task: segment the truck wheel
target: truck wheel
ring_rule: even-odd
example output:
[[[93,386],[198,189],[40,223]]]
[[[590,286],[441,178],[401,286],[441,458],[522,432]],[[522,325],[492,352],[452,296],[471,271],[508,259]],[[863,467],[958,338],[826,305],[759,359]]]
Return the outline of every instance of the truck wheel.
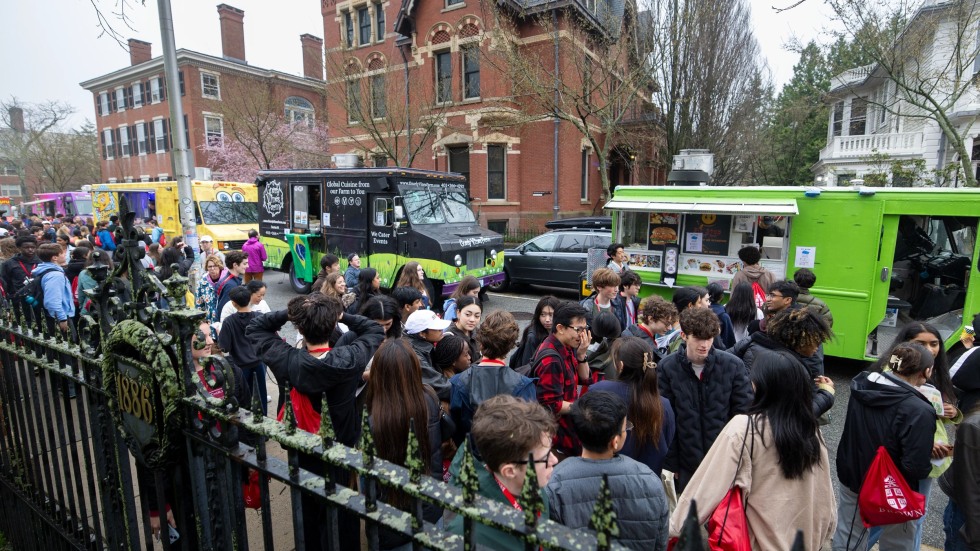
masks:
[[[488,286],[489,290],[495,292],[505,292],[509,288],[510,284],[510,279],[508,274],[506,270],[503,271],[504,279],[498,283],[492,284]]]
[[[291,263],[288,270],[291,287],[297,294],[309,294],[312,288],[312,284],[298,277],[295,271],[295,264]]]

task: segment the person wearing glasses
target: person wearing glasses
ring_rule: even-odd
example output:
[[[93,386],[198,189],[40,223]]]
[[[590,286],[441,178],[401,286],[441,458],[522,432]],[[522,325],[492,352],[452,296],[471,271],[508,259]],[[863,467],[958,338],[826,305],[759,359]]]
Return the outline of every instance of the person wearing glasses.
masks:
[[[555,312],[551,334],[539,346],[532,364],[532,371],[535,381],[537,400],[556,417],[559,426],[554,441],[556,453],[560,459],[580,455],[581,446],[571,426],[571,422],[567,415],[579,392],[579,385],[588,385],[591,381],[591,374],[587,357],[591,336],[586,320],[588,313],[586,309],[578,304],[567,302],[559,306]]]
[[[619,453],[622,449],[633,426],[627,419],[627,405],[619,396],[607,391],[593,390],[582,395],[571,407],[569,416],[583,446],[582,456],[570,458],[556,466],[545,490],[548,497],[551,519],[573,529],[588,528],[604,474],[608,477],[609,489],[620,530],[616,541],[629,549],[660,551],[665,550],[667,542],[669,509],[664,487],[656,474],[646,465]]]
[[[758,331],[766,331],[766,327],[769,320],[778,313],[786,309],[798,308],[796,301],[801,291],[794,281],[780,280],[771,284],[768,288],[766,296],[766,301],[763,306],[764,318],[750,322],[748,329],[749,336]]]
[[[474,456],[479,486],[478,495],[522,511],[518,499],[522,492],[529,468],[534,468],[539,491],[547,485],[558,461],[552,452],[552,440],[556,431],[554,415],[537,403],[502,394],[488,399],[481,404],[474,415],[472,429],[464,445],[461,445],[450,467],[450,484],[461,487],[459,478],[464,450],[467,446]],[[511,535],[483,523],[474,523],[476,548],[506,551],[523,548],[524,544]],[[463,531],[463,516],[457,516],[449,524],[449,531],[460,535]],[[543,516],[548,517],[548,501],[542,492]]]
[[[681,337],[683,341],[678,350],[663,359],[657,367],[661,395],[673,405],[676,422],[676,434],[663,466],[676,474],[676,486],[678,493],[683,490],[717,437],[732,418],[747,411],[752,401],[753,393],[744,363],[737,356],[713,347],[714,339],[720,332],[720,324],[716,315],[709,308],[689,308],[680,313]]]

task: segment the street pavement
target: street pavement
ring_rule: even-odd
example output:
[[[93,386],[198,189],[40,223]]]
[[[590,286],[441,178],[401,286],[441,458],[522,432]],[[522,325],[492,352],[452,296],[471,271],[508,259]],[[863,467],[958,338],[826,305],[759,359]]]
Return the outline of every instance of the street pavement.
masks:
[[[836,402],[830,413],[831,423],[821,428],[827,446],[836,489],[836,472],[835,457],[843,427],[849,395],[849,384],[852,377],[866,367],[866,362],[833,358],[828,358],[825,365],[826,374],[834,381],[836,392]],[[529,323],[537,302],[543,295],[552,294],[562,299],[571,300],[578,298],[575,291],[531,286],[511,293],[489,293],[489,300],[484,306],[484,314],[501,309],[513,312],[522,330]],[[923,549],[943,547],[944,539],[942,517],[948,500],[937,484],[933,484],[923,535]],[[290,298],[296,296],[289,285],[287,275],[276,272],[266,272],[265,282],[269,285],[266,300],[273,310],[284,308]],[[290,342],[294,342],[296,333],[291,324],[287,324],[281,334]],[[269,392],[276,404],[278,390],[270,381]]]

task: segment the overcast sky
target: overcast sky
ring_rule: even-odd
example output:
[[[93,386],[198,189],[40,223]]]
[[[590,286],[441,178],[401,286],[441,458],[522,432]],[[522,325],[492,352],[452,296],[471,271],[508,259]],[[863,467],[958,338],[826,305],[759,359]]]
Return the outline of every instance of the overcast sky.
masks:
[[[131,29],[113,17],[112,11],[118,9],[117,0],[60,0],[50,1],[0,1],[0,20],[7,22],[0,36],[0,98],[7,100],[12,96],[29,103],[55,99],[73,104],[77,114],[72,120],[74,126],[95,117],[92,95],[77,84],[129,65],[129,54],[109,36],[101,36],[93,3],[101,6],[124,39],[137,38],[151,43],[154,57],[162,54],[157,4],[155,0],[147,0],[144,7],[136,0],[130,0]],[[246,59],[252,65],[299,75],[303,71],[299,35],[307,33],[322,37],[323,27],[317,0],[228,0],[229,4],[244,10]],[[812,38],[828,40],[820,33],[830,25],[829,12],[821,0],[808,0],[794,9],[778,14],[771,7],[791,5],[796,0],[751,0],[756,35],[778,88],[790,78],[797,55],[784,49],[784,45],[795,36],[805,42]],[[172,0],[176,46],[217,56],[221,55],[218,18],[216,8],[220,1]]]

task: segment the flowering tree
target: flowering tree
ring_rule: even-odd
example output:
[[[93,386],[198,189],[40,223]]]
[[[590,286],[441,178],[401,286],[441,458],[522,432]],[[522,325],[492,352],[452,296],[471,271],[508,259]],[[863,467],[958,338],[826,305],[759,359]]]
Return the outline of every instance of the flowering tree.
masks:
[[[200,147],[207,156],[207,166],[214,172],[231,181],[248,182],[254,181],[259,170],[268,169],[303,168],[326,167],[329,163],[327,127],[320,122],[288,122],[280,114],[266,120],[267,127],[261,133],[228,133],[223,138],[210,140]]]

